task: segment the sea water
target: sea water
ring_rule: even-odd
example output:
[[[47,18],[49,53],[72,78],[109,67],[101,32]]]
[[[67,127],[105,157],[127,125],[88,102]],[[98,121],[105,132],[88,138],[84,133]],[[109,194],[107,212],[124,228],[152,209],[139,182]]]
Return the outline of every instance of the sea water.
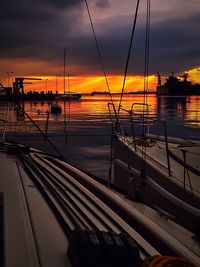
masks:
[[[109,113],[108,107],[108,103],[114,103],[116,108],[117,113],[120,95],[112,95],[112,102],[109,95],[83,95],[81,99],[77,101],[60,101],[56,103],[62,106],[62,113],[57,115],[49,113],[52,105],[56,102],[48,101],[41,102],[29,101],[25,102],[25,111],[44,134],[46,132],[49,138],[68,162],[97,176],[107,180],[110,161],[110,152],[112,124],[115,120],[113,105],[109,104],[111,113]],[[200,140],[200,96],[178,97],[161,97],[151,94],[146,96],[137,94],[132,95],[126,94],[123,98],[119,116],[125,132],[130,132],[130,109],[133,115],[141,122],[144,115],[147,117],[147,105],[142,105],[145,101],[148,105],[148,132],[158,134],[164,135],[163,122],[166,121],[167,129],[167,135],[172,136]],[[17,116],[14,102],[10,103],[0,102],[0,128],[1,134],[18,142],[26,144],[45,151],[49,153],[56,154],[56,152],[30,121],[27,116]],[[135,129],[138,133],[142,131],[142,124],[134,124]]]

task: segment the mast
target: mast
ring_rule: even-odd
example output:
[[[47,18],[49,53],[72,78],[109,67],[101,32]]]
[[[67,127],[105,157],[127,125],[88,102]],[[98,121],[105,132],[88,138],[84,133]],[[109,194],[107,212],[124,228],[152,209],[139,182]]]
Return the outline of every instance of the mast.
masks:
[[[158,86],[161,86],[161,76],[159,72],[157,72],[158,80]]]
[[[63,89],[65,95],[66,91],[65,90],[65,72],[66,58],[66,47],[64,50],[64,83],[63,85],[64,89],[63,87],[64,91]]]
[[[58,74],[56,74],[56,95],[58,92]]]

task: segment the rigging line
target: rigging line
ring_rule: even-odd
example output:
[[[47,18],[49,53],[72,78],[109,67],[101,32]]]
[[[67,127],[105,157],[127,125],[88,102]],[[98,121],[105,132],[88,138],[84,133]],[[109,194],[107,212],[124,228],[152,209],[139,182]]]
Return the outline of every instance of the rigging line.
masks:
[[[63,62],[63,58],[62,57],[59,61],[58,70],[58,77],[59,79],[62,75]]]
[[[147,106],[146,112],[147,112],[146,116],[148,116],[147,96],[148,85],[148,81],[149,63],[149,53],[150,35],[150,6],[151,0],[147,0],[147,8],[146,25],[146,32],[145,49],[145,62],[144,79],[144,96],[143,103],[145,104],[143,107],[143,136],[145,136],[147,129],[147,128],[145,125],[145,109]],[[148,121],[147,122],[148,124]]]
[[[146,93],[148,89],[148,81],[149,63],[149,47],[150,41],[149,43],[150,35],[150,0],[147,0],[147,7],[146,24],[146,30],[145,47],[145,61],[144,78],[144,95],[143,102],[146,106],[147,104],[147,95]],[[145,106],[143,106],[143,116],[145,112]],[[143,117],[143,124],[144,122],[144,115]]]
[[[68,114],[69,114],[68,123],[68,132],[70,129],[71,115],[71,100],[69,96]],[[69,63],[68,65],[68,92],[70,95],[70,80],[69,67]],[[67,134],[66,136],[66,144],[67,142]]]
[[[135,32],[137,17],[138,13],[139,5],[140,0],[138,0],[137,3],[135,13],[133,25],[132,30],[130,42],[129,47],[126,63],[125,67],[123,83],[122,88],[119,104],[118,109],[118,114],[119,116],[120,108],[121,104],[124,92],[124,91],[126,80],[127,73],[130,59],[130,55],[132,47],[133,37]]]
[[[64,49],[64,59],[63,66],[64,64],[63,69],[63,77],[64,75],[63,84],[63,92],[65,96],[66,92],[65,84],[66,72],[66,46]],[[65,138],[65,142],[67,145],[67,141],[66,128],[67,128],[66,123],[66,103],[64,99],[64,130]]]
[[[66,102],[64,99],[64,130],[65,142],[67,145],[67,127],[66,116],[67,118],[66,111]]]
[[[85,2],[89,18],[92,29],[93,34],[97,50],[101,65],[105,80],[106,84],[110,97],[110,99],[113,105],[113,101],[112,97],[111,92],[108,81],[107,76],[103,62],[103,61],[100,49],[97,38],[94,27],[88,5],[87,0],[85,0]]]
[[[23,112],[31,122],[34,126],[40,133],[48,142],[56,152],[61,159],[65,160],[65,157],[61,154],[59,150],[56,146],[49,138],[40,128],[34,121],[25,111],[24,109]]]
[[[149,64],[149,45],[150,29],[150,0],[147,0],[147,8],[146,25],[146,36],[145,53],[145,77],[148,78]],[[146,79],[145,90],[147,90],[148,83],[148,79]]]
[[[150,36],[150,0],[147,0],[147,7],[146,24],[146,30],[145,47],[145,61],[144,78],[144,91],[143,102],[146,106],[147,104],[147,93],[146,95],[148,88],[148,82],[149,64],[149,54]],[[143,106],[143,123],[144,125],[144,120],[145,106]],[[144,130],[146,130],[143,127],[143,133],[145,134]]]
[[[143,104],[144,102],[143,111],[143,132],[142,130],[143,138],[144,142],[145,142],[144,137],[146,136],[148,124],[148,112],[147,97],[148,83],[149,65],[149,59],[150,41],[150,16],[151,0],[147,0],[147,5],[146,24],[146,28],[145,47],[145,59],[144,78],[144,89]],[[146,147],[145,143],[143,147],[142,145],[142,155],[141,174],[144,178],[145,176],[145,169],[146,151]]]
[[[144,75],[145,79],[144,80],[144,90],[147,91],[148,87],[148,73],[149,67],[148,69],[149,65],[149,45],[150,23],[150,0],[147,0],[147,8],[146,25],[146,33],[145,50],[145,66]],[[144,94],[144,98],[148,98],[145,96]]]
[[[61,59],[60,58],[58,67],[57,80],[57,89],[59,87],[59,83],[61,82],[59,82],[61,75],[62,77],[63,60],[63,59]]]
[[[65,142],[67,145],[67,135],[68,137],[67,132],[67,121],[66,106],[66,102],[64,99],[64,128]],[[66,49],[65,47],[64,54],[64,94],[66,94],[65,85],[66,85],[65,81],[66,71]],[[70,94],[70,85],[69,76],[70,78],[69,71],[69,70],[68,71],[67,76],[68,79],[67,84],[68,94]],[[71,117],[70,110],[70,95],[69,96],[69,124],[70,122],[70,115]],[[69,65],[68,63],[68,68],[69,69]]]
[[[64,78],[63,83],[63,87],[64,95],[66,93],[65,90],[65,68],[66,54],[66,47],[64,50],[64,67],[63,72]]]
[[[65,139],[65,143],[67,143],[67,139],[66,130],[67,128],[66,115],[67,117],[66,112],[66,103],[64,99],[64,127]],[[64,70],[64,79],[63,83],[64,81],[63,88],[64,86],[63,90],[64,88],[63,92],[64,90],[64,95],[66,94],[65,89],[65,71],[66,57],[66,48],[65,46],[64,53],[64,68],[63,66]]]
[[[64,101],[64,105],[65,119],[65,126],[64,130],[65,134],[65,141],[67,145],[69,134],[67,134],[67,123],[66,108],[66,104],[65,106],[66,101]],[[71,101],[70,96],[69,94],[68,107],[68,133],[70,130],[71,114]],[[68,92],[70,95],[70,85],[69,74],[69,70],[68,72]]]

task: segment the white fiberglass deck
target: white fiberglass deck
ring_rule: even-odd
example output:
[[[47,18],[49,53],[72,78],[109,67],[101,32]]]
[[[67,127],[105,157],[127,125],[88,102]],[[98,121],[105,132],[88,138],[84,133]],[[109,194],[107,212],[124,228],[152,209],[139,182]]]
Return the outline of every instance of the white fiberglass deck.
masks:
[[[154,146],[147,146],[144,148],[141,146],[137,146],[137,151],[140,156],[143,149],[146,153],[146,158],[151,165],[155,165],[158,170],[158,174],[160,170],[160,172],[164,172],[169,180],[174,183],[178,185],[183,189],[185,185],[186,190],[192,194],[196,195],[200,199],[200,177],[199,175],[186,170],[183,165],[179,163],[170,156],[170,164],[171,176],[167,175],[169,174],[165,142],[161,141],[155,141]],[[180,161],[184,162],[184,153],[186,153],[186,158],[185,163],[193,168],[199,172],[200,172],[200,144],[193,146],[181,146],[178,144],[168,142],[170,152],[172,152]],[[125,140],[121,139],[121,142],[128,146],[131,150],[135,150],[133,143],[133,137],[126,137]],[[146,175],[149,175],[148,171]],[[185,176],[183,175],[185,171]],[[200,202],[199,205],[200,208]]]
[[[1,172],[0,187],[0,192],[3,197],[2,203],[4,212],[3,216],[4,226],[4,259],[6,267],[41,266],[56,266],[61,267],[70,265],[67,255],[69,240],[66,234],[66,228],[73,230],[78,226],[82,229],[86,229],[104,231],[111,231],[117,233],[126,232],[137,242],[141,251],[141,257],[152,255],[159,254],[159,249],[155,249],[154,245],[145,239],[145,235],[142,231],[143,228],[163,244],[170,247],[179,255],[183,256],[187,255],[190,260],[195,263],[199,262],[200,251],[196,241],[192,239],[189,232],[166,220],[160,219],[157,213],[144,205],[135,205],[131,202],[125,200],[123,196],[99,183],[80,171],[68,164],[61,161],[42,154],[33,152],[23,155],[7,155],[3,148],[0,153],[0,168]],[[119,208],[130,214],[133,218],[140,226],[141,232],[136,230],[118,214],[85,186],[72,176],[72,172],[79,176],[94,188],[105,195],[105,197],[118,204]],[[57,217],[46,199],[50,199],[60,217],[61,216],[66,227],[62,228]],[[180,229],[184,236],[183,240],[180,236],[174,236],[175,229]],[[172,235],[169,230],[172,224],[174,228]],[[68,173],[62,168],[66,168],[70,171]],[[187,237],[187,247],[184,243]],[[36,179],[33,183],[33,177]],[[44,196],[48,197],[44,200]]]

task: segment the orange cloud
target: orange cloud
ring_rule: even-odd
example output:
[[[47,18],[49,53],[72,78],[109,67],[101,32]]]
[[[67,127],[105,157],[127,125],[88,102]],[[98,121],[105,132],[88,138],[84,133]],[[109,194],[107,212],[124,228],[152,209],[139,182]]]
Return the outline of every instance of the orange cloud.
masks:
[[[1,60],[1,66],[3,66],[3,70],[0,66],[0,80],[6,87],[8,84],[8,78],[6,72],[9,71],[14,71],[14,74],[10,74],[9,84],[10,86],[15,77],[26,77],[41,78],[41,81],[32,81],[32,84],[25,84],[25,91],[51,91],[55,92],[56,88],[60,93],[64,93],[64,84],[62,76],[48,75],[41,75],[41,73],[58,73],[56,68],[52,65],[48,65],[48,62],[38,62],[34,61],[22,60],[15,61],[13,65],[13,69],[10,69],[11,63],[7,60]],[[70,89],[71,92],[90,93],[93,91],[108,91],[104,76],[89,74],[88,75],[74,76],[66,77],[65,84],[65,91],[68,91]],[[143,90],[144,86],[144,79],[142,75],[128,75],[126,81],[125,92]],[[123,77],[122,75],[109,75],[107,78],[109,83],[110,91],[113,93],[117,92],[121,92]],[[189,70],[188,71],[188,79],[195,83],[195,82],[200,83],[200,66],[198,66]],[[157,75],[149,75],[149,90],[155,91],[157,84]],[[70,66],[70,73],[78,73],[79,67],[77,66]],[[62,71],[62,68],[59,70]]]
[[[195,83],[200,83],[200,66],[197,67],[192,69],[191,68],[188,72],[188,76],[189,80],[191,80]]]
[[[74,76],[72,77],[66,77],[65,82],[65,91],[75,92],[86,93],[90,93],[93,91],[108,91],[104,76]],[[34,91],[51,91],[55,92],[56,88],[60,93],[64,93],[64,81],[62,76],[58,77],[54,76],[49,76],[43,77],[38,75],[37,78],[42,78],[42,81],[33,81],[33,83],[29,85],[29,84],[25,85],[25,89],[26,91],[30,90]],[[135,91],[142,90],[144,86],[144,80],[142,76],[128,76],[126,80],[125,92]],[[123,76],[112,75],[107,77],[111,93],[121,92],[121,89],[123,80]],[[149,89],[155,90],[157,82],[156,76],[152,75],[149,78]],[[30,75],[32,78],[36,76]]]

